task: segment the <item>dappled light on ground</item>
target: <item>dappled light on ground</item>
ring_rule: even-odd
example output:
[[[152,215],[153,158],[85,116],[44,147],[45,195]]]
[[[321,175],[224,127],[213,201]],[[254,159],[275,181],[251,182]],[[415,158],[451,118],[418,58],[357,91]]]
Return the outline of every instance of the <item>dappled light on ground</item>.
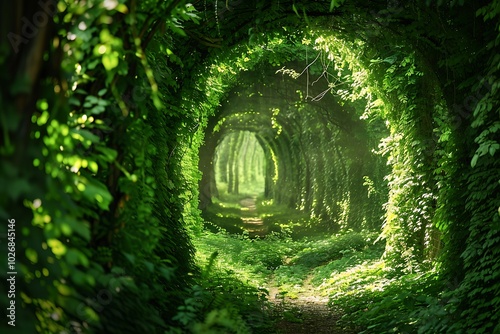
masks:
[[[256,197],[249,197],[241,200],[239,203],[241,205],[242,217],[242,226],[244,230],[248,232],[249,237],[264,237],[268,233],[268,229],[265,225],[263,221],[259,216],[256,209]]]
[[[221,210],[220,216],[215,213],[210,217],[220,217],[211,222],[220,228],[216,234],[207,231],[196,239],[195,243],[201,263],[205,263],[217,252],[211,274],[217,276],[224,272],[228,273],[258,289],[264,289],[266,298],[265,312],[270,326],[266,333],[354,333],[349,321],[340,321],[344,316],[342,304],[345,300],[338,305],[335,296],[342,297],[349,289],[351,293],[360,293],[374,284],[369,278],[374,273],[369,267],[376,267],[377,280],[383,280],[380,258],[383,250],[383,242],[375,243],[376,235],[368,232],[359,233],[351,231],[344,234],[331,234],[307,228],[308,224],[300,213],[283,207],[278,207],[260,198],[243,196],[239,199],[229,196],[209,210]],[[225,231],[225,207],[232,208],[240,206],[240,214],[242,231],[238,233]],[[264,230],[262,216],[266,217],[267,226],[277,226],[283,228],[270,232]],[[239,211],[232,211],[235,218]]]
[[[341,315],[328,308],[328,298],[324,297],[310,296],[299,295],[296,299],[289,299],[285,296],[281,297],[279,294],[269,299],[274,304],[275,312],[279,315],[280,319],[275,323],[276,333],[287,333],[306,334],[310,333],[325,334],[346,334],[351,332],[338,326],[337,323]]]

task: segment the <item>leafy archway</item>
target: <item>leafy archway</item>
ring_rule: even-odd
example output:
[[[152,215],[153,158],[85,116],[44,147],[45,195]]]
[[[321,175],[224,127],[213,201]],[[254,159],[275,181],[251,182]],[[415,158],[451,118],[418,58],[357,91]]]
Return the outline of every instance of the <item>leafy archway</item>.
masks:
[[[337,32],[332,39],[330,32],[317,34],[318,47],[326,52],[336,50],[332,57],[340,54],[340,58],[355,54],[347,62],[356,69],[353,90],[360,96],[366,96],[363,88],[370,87],[370,110],[364,116],[377,115],[386,121],[390,134],[381,144],[380,152],[386,155],[392,171],[388,178],[390,190],[383,235],[388,241],[386,256],[393,261],[393,269],[413,271],[416,263],[435,259],[439,253],[448,254],[441,260],[458,270],[448,272],[461,276],[462,261],[464,254],[470,261],[473,252],[466,251],[467,247],[456,247],[471,237],[460,225],[448,225],[450,221],[461,221],[456,212],[469,212],[479,193],[492,195],[498,185],[487,177],[497,168],[490,158],[483,179],[489,190],[477,190],[477,194],[467,198],[460,195],[468,192],[466,184],[470,184],[458,170],[471,170],[470,177],[475,180],[482,173],[470,167],[476,168],[476,159],[496,152],[496,141],[486,141],[484,137],[496,132],[496,123],[489,119],[488,128],[478,132],[470,129],[482,126],[483,118],[470,124],[473,108],[477,116],[487,107],[486,100],[491,102],[488,88],[496,80],[492,72],[480,78],[476,86],[469,85],[475,80],[464,79],[475,75],[470,69],[460,68],[455,61],[464,64],[469,62],[469,54],[460,54],[460,47],[473,48],[479,34],[475,31],[487,32],[488,27],[472,28],[478,21],[471,17],[461,29],[450,21],[450,25],[461,32],[453,42],[444,40],[445,31],[434,25],[444,13],[423,7],[389,8],[383,11],[360,11],[348,4],[340,10],[345,16],[339,15],[329,19],[313,17],[323,12],[310,9],[313,14],[304,14],[309,23],[330,27]],[[463,132],[473,137],[477,143],[482,143],[479,149],[461,145]],[[483,311],[468,309],[467,314],[486,314],[487,296],[481,293],[481,302],[476,302]],[[498,220],[495,201],[477,212],[488,212],[494,220]],[[488,277],[469,267],[472,271],[468,279],[482,277],[482,284],[494,288],[487,283]],[[243,69],[242,60],[249,58],[242,54],[233,57],[233,64],[237,64],[236,70]],[[252,43],[262,42],[264,37],[255,32],[250,39]],[[452,83],[463,77],[463,86],[459,88]],[[495,37],[486,33],[482,37],[491,42]],[[351,50],[344,53],[337,51],[343,46]],[[423,15],[427,20],[412,20]],[[442,46],[436,48],[436,40],[441,41]],[[497,235],[493,228],[487,235]],[[272,14],[267,14],[268,20],[272,22]],[[464,201],[468,202],[468,209],[463,206]],[[450,59],[445,54],[455,54]],[[477,13],[486,13],[486,8]],[[408,25],[400,24],[409,21]]]
[[[275,178],[274,185],[278,192],[270,185],[266,194],[276,198],[278,202],[307,211],[311,214],[333,222],[333,226],[348,228],[373,227],[382,225],[376,222],[381,215],[382,204],[386,201],[383,190],[369,200],[369,186],[376,182],[378,189],[384,189],[385,161],[369,152],[376,151],[381,138],[391,132],[380,149],[386,154],[402,155],[392,149],[403,142],[409,159],[416,159],[415,148],[426,152],[426,158],[433,154],[433,140],[425,136],[435,131],[431,123],[421,123],[426,129],[415,129],[407,133],[406,125],[416,116],[403,116],[407,113],[417,113],[422,109],[429,115],[416,117],[432,117],[433,110],[427,108],[431,101],[440,108],[440,96],[436,85],[432,84],[418,93],[423,97],[419,100],[402,92],[407,89],[415,89],[417,80],[423,73],[416,69],[414,52],[396,62],[396,58],[373,60],[367,64],[360,62],[364,52],[374,52],[362,40],[351,42],[321,31],[293,37],[301,41],[286,42],[286,33],[248,51],[237,49],[226,62],[219,57],[212,73],[220,79],[206,79],[209,83],[222,80],[221,85],[231,88],[238,71],[244,71],[239,81],[242,88],[233,88],[234,92],[226,97],[221,110],[208,126],[205,145],[201,150],[200,168],[204,176],[200,184],[202,205],[211,198],[211,181],[213,170],[210,161],[216,139],[212,138],[211,132],[219,127],[218,118],[226,119],[233,112],[239,116],[241,108],[253,110],[251,116],[274,145],[278,169],[270,169],[268,179]],[[415,222],[407,222],[407,244],[398,245],[398,249],[414,249],[416,258],[423,260],[427,255],[434,256],[435,250],[424,255],[425,249],[435,247],[438,237],[430,219],[415,217]],[[435,167],[426,163],[427,170],[419,171],[412,169],[421,162],[407,161],[393,167],[402,169],[401,173],[420,178],[417,174],[431,173]],[[380,87],[390,80],[386,75],[406,78],[392,84],[391,91],[385,91]],[[242,115],[231,125],[237,128],[253,126]],[[400,227],[392,228],[391,218],[395,216],[390,209],[387,214],[386,231],[401,231]],[[436,191],[431,187],[419,189],[420,195],[429,198],[429,192]],[[382,77],[377,79],[376,66],[389,68]],[[278,60],[280,53],[290,66],[285,68]],[[409,231],[419,231],[421,238]],[[267,65],[254,66],[263,60]],[[389,118],[384,126],[381,118]],[[433,213],[421,213],[429,218]],[[351,201],[358,204],[350,209]],[[391,105],[391,98],[398,104]],[[426,209],[433,210],[429,204]],[[283,75],[276,75],[277,70]]]

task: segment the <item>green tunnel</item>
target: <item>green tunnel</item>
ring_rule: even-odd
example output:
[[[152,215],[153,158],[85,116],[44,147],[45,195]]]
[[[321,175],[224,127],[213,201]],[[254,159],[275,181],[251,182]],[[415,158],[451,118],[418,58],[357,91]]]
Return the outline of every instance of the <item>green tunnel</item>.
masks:
[[[435,269],[442,291],[423,315],[425,324],[409,318],[409,333],[490,333],[499,331],[500,181],[499,21],[500,1],[325,1],[99,0],[85,1],[27,0],[1,4],[0,87],[0,178],[1,256],[5,264],[0,275],[4,283],[14,274],[16,285],[2,284],[0,303],[6,314],[0,326],[3,333],[203,333],[202,321],[221,321],[212,310],[213,303],[195,304],[212,292],[197,290],[206,272],[196,263],[193,242],[204,228],[203,213],[223,192],[256,195],[306,215],[326,233],[373,230],[385,244],[383,259],[392,273],[415,274],[414,268]],[[187,299],[199,312],[186,312]]]

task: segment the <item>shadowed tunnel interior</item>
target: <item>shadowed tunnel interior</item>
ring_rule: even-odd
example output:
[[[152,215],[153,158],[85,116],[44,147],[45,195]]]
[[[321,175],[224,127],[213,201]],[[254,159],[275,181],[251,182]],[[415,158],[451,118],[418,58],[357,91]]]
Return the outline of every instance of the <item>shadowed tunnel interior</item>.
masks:
[[[386,188],[384,177],[387,172],[384,159],[375,154],[379,142],[388,132],[382,120],[374,119],[369,123],[359,119],[364,112],[363,102],[343,102],[336,92],[343,86],[348,88],[348,84],[329,72],[328,66],[333,66],[331,61],[318,60],[321,55],[318,51],[318,55],[309,61],[302,59],[279,66],[262,65],[239,76],[238,83],[221,103],[220,110],[210,119],[205,132],[205,143],[200,149],[200,169],[203,174],[200,184],[200,208],[205,208],[219,193],[216,180],[219,155],[216,155],[217,149],[230,133],[234,141],[227,154],[225,168],[232,169],[240,164],[233,154],[241,150],[246,137],[236,137],[238,133],[252,132],[264,152],[265,166],[264,181],[264,197],[277,203],[306,212],[313,218],[318,217],[327,230],[337,231],[342,228],[380,228],[382,223],[382,205],[387,199],[387,193],[369,194],[373,188],[382,189]],[[228,180],[228,193],[239,193],[232,188],[234,180]],[[299,55],[305,57],[304,51]]]

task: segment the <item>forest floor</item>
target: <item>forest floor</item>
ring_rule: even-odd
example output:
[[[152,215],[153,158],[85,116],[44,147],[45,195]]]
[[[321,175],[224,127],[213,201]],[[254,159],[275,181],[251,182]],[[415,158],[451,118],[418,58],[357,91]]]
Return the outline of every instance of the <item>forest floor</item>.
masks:
[[[328,306],[328,296],[320,296],[319,289],[311,284],[311,277],[310,276],[305,279],[301,285],[295,286],[291,298],[286,292],[280,291],[279,286],[274,278],[270,280],[267,288],[269,292],[269,302],[272,304],[275,315],[278,320],[275,325],[276,333],[283,334],[300,334],[304,333],[327,334],[349,333],[336,325],[340,315],[333,312]],[[243,226],[248,232],[250,237],[263,237],[268,233],[268,229],[258,214],[256,207],[256,197],[249,197],[240,200],[242,214]]]
[[[264,224],[262,218],[257,214],[256,203],[256,196],[250,197],[240,200],[241,210],[241,218],[243,222],[243,228],[249,233],[249,237],[253,238],[257,236],[261,237],[265,236],[268,232],[268,228]]]
[[[290,333],[303,334],[301,333],[331,334],[350,333],[336,325],[341,315],[333,312],[328,306],[328,297],[319,296],[316,288],[306,282],[302,288],[291,298],[279,293],[278,287],[274,286],[269,286],[269,300],[274,306],[274,308],[278,314],[278,320],[275,325],[277,333],[285,334]]]
[[[381,258],[384,248],[384,242],[375,242],[379,234],[367,231],[335,233],[327,231],[328,226],[321,225],[300,213],[275,204],[270,200],[260,199],[253,196],[235,196],[219,199],[204,212],[205,229],[197,234],[193,241],[197,251],[197,261],[210,278],[205,282],[207,291],[218,291],[224,296],[217,299],[220,304],[216,307],[223,307],[224,300],[230,300],[256,334],[299,334],[303,333],[326,334],[355,333],[352,321],[354,310],[364,312],[367,306],[359,296],[377,291],[383,291],[389,282],[382,276],[384,264]],[[252,315],[260,313],[260,318]]]
[[[196,260],[203,272],[202,289],[211,297],[208,310],[222,309],[237,310],[237,314],[252,334],[299,334],[303,333],[324,334],[348,334],[361,332],[380,333],[396,332],[401,333],[417,332],[416,327],[417,322],[430,328],[426,318],[420,320],[420,314],[428,314],[430,306],[438,307],[436,296],[444,287],[437,279],[436,271],[421,267],[411,267],[409,273],[396,272],[388,266],[383,257],[386,246],[378,231],[362,230],[332,231],[331,223],[312,219],[306,214],[276,204],[271,200],[248,195],[227,195],[217,199],[203,212],[204,228],[193,232],[193,243],[196,249]],[[217,319],[211,312],[204,325],[209,326]]]

